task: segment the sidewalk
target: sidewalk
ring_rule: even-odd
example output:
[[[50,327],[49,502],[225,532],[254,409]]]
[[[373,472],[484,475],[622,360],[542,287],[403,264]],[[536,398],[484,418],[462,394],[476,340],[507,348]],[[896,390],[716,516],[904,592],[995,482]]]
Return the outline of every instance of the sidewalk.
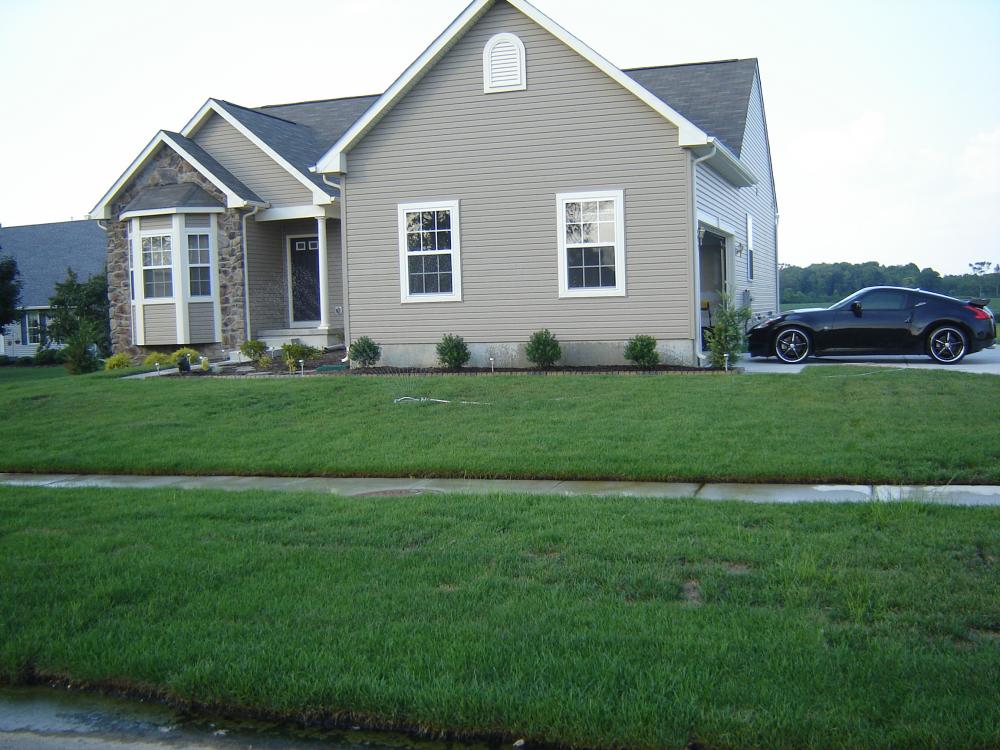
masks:
[[[323,478],[301,477],[171,476],[48,474],[24,474],[0,473],[0,485],[70,488],[152,488],[207,489],[231,491],[314,492],[350,497],[397,496],[453,492],[473,494],[508,493],[615,496],[643,498],[694,498],[708,501],[733,500],[762,503],[833,502],[837,503],[905,500],[963,506],[1000,506],[1000,485],[905,486],[881,485],[798,485],[780,484],[672,483],[613,481],[504,480],[395,478]]]

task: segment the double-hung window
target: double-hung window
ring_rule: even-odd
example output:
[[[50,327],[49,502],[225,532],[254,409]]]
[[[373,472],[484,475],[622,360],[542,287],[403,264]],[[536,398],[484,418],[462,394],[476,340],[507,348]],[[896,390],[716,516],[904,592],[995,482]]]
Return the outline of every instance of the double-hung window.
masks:
[[[145,299],[171,297],[173,293],[171,235],[157,235],[155,236],[145,236],[141,238],[144,291]]]
[[[557,209],[560,297],[625,296],[625,247],[623,190],[557,194]]]
[[[444,202],[402,204],[398,208],[400,265],[401,269],[401,302],[461,301],[461,278],[459,220],[459,205],[457,201]]]
[[[189,287],[190,297],[212,296],[211,268],[210,235],[206,233],[187,233],[187,242],[189,273]]]
[[[27,311],[26,316],[27,344],[41,344],[45,334],[46,324],[46,317],[44,313],[37,311]]]

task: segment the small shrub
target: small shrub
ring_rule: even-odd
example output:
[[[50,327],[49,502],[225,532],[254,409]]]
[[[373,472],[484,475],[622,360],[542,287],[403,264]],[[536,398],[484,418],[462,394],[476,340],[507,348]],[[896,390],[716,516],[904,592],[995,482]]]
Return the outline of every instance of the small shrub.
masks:
[[[182,356],[187,356],[189,363],[195,363],[201,355],[197,350],[189,347],[183,347],[174,351],[170,356],[170,364],[176,366]]]
[[[106,358],[104,366],[105,370],[125,369],[131,367],[133,363],[130,357],[123,353],[119,353]]]
[[[209,372],[211,369],[211,365],[209,359],[203,356],[200,358],[199,369],[203,372]]]
[[[239,347],[241,354],[249,360],[256,363],[261,357],[266,355],[267,351],[267,345],[263,341],[253,339],[243,342]]]
[[[14,363],[17,366],[31,366],[35,363],[32,357],[25,356],[17,358]]]
[[[451,334],[446,334],[437,345],[436,350],[440,363],[450,369],[455,370],[461,369],[469,361],[471,354],[467,345],[463,337]]]
[[[723,292],[720,295],[721,301],[717,311],[713,311],[713,325],[706,333],[710,365],[721,370],[726,364],[728,354],[728,364],[731,368],[738,362],[742,354],[746,349],[746,325],[753,314],[749,307],[736,307],[731,294]]]
[[[46,347],[38,349],[35,354],[33,359],[33,363],[38,366],[49,366],[63,363],[65,360],[65,356],[62,350],[55,349]]]
[[[289,372],[289,374],[295,374],[298,370],[298,360],[288,357],[286,357],[284,361]]]
[[[5,355],[0,355],[0,367],[14,364],[14,359]]]
[[[381,356],[381,347],[370,338],[366,336],[362,336],[352,343],[349,350],[349,358],[352,362],[356,362],[359,366],[365,368],[374,366],[379,360]]]
[[[257,358],[254,362],[255,366],[261,369],[267,369],[271,367],[273,363],[273,358],[267,354],[263,354]]]
[[[161,367],[172,366],[171,355],[161,352],[152,352],[147,355],[143,361],[143,365],[154,367],[159,364]]]
[[[76,333],[69,337],[64,351],[65,355],[65,368],[71,375],[76,375],[94,372],[100,368],[100,363],[95,354],[96,350],[97,327],[92,321],[82,320]]]
[[[306,344],[291,342],[282,345],[283,358],[286,362],[291,359],[297,363],[300,360],[308,361],[319,358],[322,354],[320,350]]]
[[[644,369],[653,369],[659,364],[660,360],[659,354],[656,349],[656,338],[646,335],[637,335],[627,341],[624,351],[624,355],[626,359],[632,362],[638,367]]]
[[[528,360],[540,368],[548,368],[555,364],[561,357],[561,346],[555,336],[548,328],[534,332],[531,336],[526,346],[525,353]]]

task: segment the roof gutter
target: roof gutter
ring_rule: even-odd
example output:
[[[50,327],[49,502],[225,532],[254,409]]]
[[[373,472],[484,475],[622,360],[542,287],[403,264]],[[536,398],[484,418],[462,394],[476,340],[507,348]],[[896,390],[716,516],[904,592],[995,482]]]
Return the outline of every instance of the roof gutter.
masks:
[[[729,182],[736,187],[751,187],[759,182],[757,176],[737,157],[723,144],[714,137],[708,137],[706,145],[710,149],[705,153],[705,146],[696,146],[691,149],[698,156],[696,163],[706,161]]]

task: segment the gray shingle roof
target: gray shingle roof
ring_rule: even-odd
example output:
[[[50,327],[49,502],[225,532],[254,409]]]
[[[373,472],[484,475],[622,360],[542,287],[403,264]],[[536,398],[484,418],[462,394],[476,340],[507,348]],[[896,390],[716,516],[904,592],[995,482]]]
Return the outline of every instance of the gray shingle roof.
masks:
[[[140,191],[127,206],[123,209],[122,213],[173,208],[219,208],[223,207],[221,203],[198,185],[193,183],[181,183],[149,187]]]
[[[169,131],[162,131],[168,136],[174,140],[196,160],[216,177],[220,181],[243,200],[260,203],[265,202],[258,195],[228,171],[212,156],[194,141],[178,133]]]
[[[741,152],[749,100],[757,67],[757,59],[743,59],[623,70],[626,74],[707,133],[717,138],[738,157]]]
[[[71,221],[63,222],[0,228],[0,256],[11,256],[16,260],[22,283],[21,304],[25,307],[47,307],[57,282],[65,280],[68,268],[72,268],[81,280],[104,273],[107,250],[106,234],[95,221]]]

